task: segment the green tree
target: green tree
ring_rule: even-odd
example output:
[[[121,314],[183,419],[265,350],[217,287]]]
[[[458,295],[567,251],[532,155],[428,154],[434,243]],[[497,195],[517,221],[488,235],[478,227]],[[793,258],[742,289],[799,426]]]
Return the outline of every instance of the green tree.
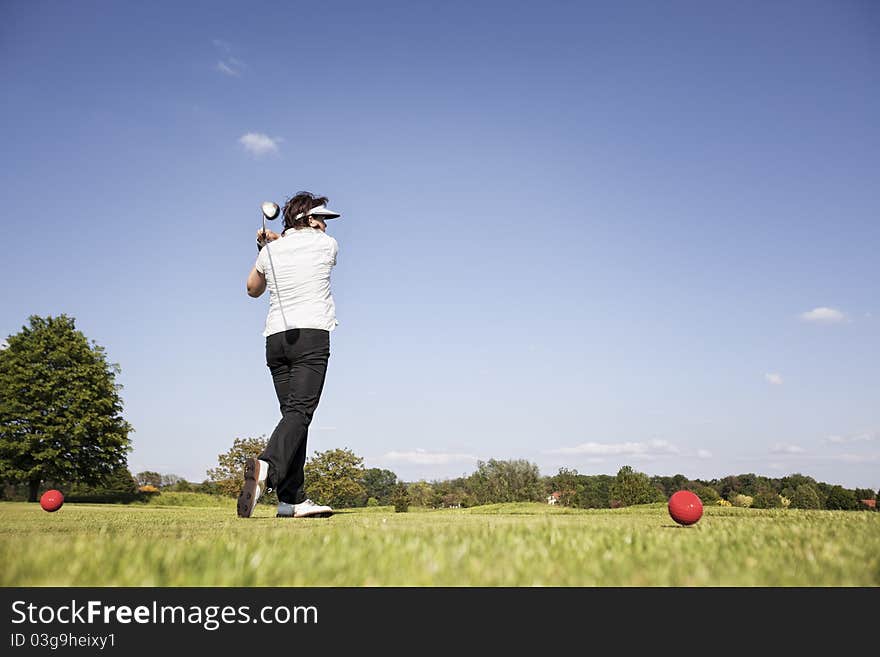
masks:
[[[160,473],[151,471],[138,472],[135,476],[138,486],[152,485],[158,488],[162,486],[162,476]]]
[[[478,504],[525,501],[543,501],[543,486],[537,465],[524,460],[500,461],[491,459],[487,462],[478,461],[476,472],[469,477],[469,491]]]
[[[395,486],[394,492],[392,494],[392,502],[394,506],[395,512],[401,513],[402,512],[408,512],[410,501],[408,488],[404,483],[400,483]]]
[[[859,509],[861,505],[856,498],[854,491],[843,487],[839,485],[835,485],[830,488],[825,504],[825,508],[839,510],[855,510]]]
[[[704,505],[715,505],[720,497],[716,489],[710,486],[698,486],[694,492],[700,497],[701,501]]]
[[[228,496],[238,496],[242,488],[245,463],[249,458],[258,458],[265,448],[268,441],[264,435],[256,438],[235,438],[232,447],[228,452],[218,455],[218,466],[207,471],[209,490]],[[274,491],[260,496],[259,502],[267,504],[277,504],[277,497]]]
[[[653,487],[649,478],[646,474],[636,471],[630,466],[626,465],[620,468],[610,491],[611,498],[624,506],[649,503],[659,501],[661,493]]]
[[[305,486],[307,495],[319,503],[339,507],[355,507],[366,501],[366,492],[362,483],[363,477],[363,458],[356,456],[349,448],[330,450],[318,453],[305,463]]]
[[[576,469],[569,469],[562,467],[555,476],[549,478],[548,481],[547,493],[560,492],[559,503],[565,506],[578,506],[582,497],[585,487]]]
[[[41,483],[50,480],[98,484],[117,469],[126,466],[126,455],[130,448],[129,433],[134,430],[122,417],[121,386],[114,381],[120,366],[108,362],[103,348],[75,328],[75,320],[63,314],[58,317],[30,316],[30,325],[7,338],[7,346],[0,354],[0,479],[28,484],[28,500],[36,502]]]
[[[780,479],[782,488],[787,488],[795,491],[801,485],[807,484],[815,487],[818,484],[814,478],[798,473],[794,473]]]
[[[742,493],[742,486],[737,476],[731,475],[720,480],[715,488],[723,498],[729,500],[737,494]]]
[[[379,505],[389,505],[394,488],[398,481],[397,475],[388,469],[370,468],[364,470],[362,481],[366,497],[375,497]]]
[[[467,479],[460,477],[455,479],[440,481],[435,481],[432,486],[439,505],[445,507],[467,507],[476,505],[476,502],[469,492],[469,484]]]
[[[413,506],[426,507],[434,507],[439,501],[432,486],[424,481],[419,481],[409,485],[408,490],[410,502]]]
[[[782,501],[778,495],[768,488],[763,488],[757,492],[753,499],[752,508],[767,509],[782,507]]]
[[[766,484],[766,479],[753,473],[747,473],[745,474],[740,474],[737,476],[740,486],[739,492],[747,496],[754,497],[762,486]]]
[[[170,490],[174,492],[194,492],[195,488],[193,484],[188,481],[184,479],[180,479],[169,487],[169,491]]]
[[[796,488],[791,498],[791,507],[801,509],[820,509],[821,507],[819,496],[815,486],[808,483],[800,483]]]
[[[615,481],[615,477],[608,475],[597,475],[586,477],[584,483],[584,490],[581,495],[579,506],[586,508],[609,508],[611,505],[611,486]]]
[[[870,500],[875,499],[873,490],[869,489],[861,488],[856,488],[854,492],[856,499],[860,501],[863,500]]]

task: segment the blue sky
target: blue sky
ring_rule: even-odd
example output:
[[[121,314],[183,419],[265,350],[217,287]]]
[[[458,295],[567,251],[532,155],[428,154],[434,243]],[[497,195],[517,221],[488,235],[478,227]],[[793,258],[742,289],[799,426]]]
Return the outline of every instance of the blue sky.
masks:
[[[327,383],[310,432],[309,453],[343,446],[410,481],[472,473],[478,459],[529,459],[550,475],[563,465],[585,473],[614,473],[626,463],[648,473],[708,478],[743,472],[780,476],[796,471],[846,486],[880,487],[880,257],[880,6],[873,2],[613,3],[521,2],[134,3],[17,1],[0,7],[3,145],[0,335],[17,332],[30,316],[66,313],[120,365],[126,418],[134,425],[131,470],[152,469],[200,481],[237,436],[269,435],[279,418],[261,336],[268,301],[245,295],[262,200],[282,201],[304,188],[327,196],[344,217],[327,226],[341,246],[332,286],[340,324],[333,333]]]

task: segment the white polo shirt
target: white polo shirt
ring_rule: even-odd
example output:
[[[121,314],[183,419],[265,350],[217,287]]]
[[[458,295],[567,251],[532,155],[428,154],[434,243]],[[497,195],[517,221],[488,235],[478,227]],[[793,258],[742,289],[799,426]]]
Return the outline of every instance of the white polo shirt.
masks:
[[[330,278],[331,269],[336,263],[338,244],[335,239],[318,229],[308,227],[300,229],[287,229],[281,238],[271,242],[261,249],[255,264],[256,270],[265,276],[270,296],[269,310],[263,335],[267,336],[294,328],[313,328],[333,331],[337,324],[335,306],[331,291]]]

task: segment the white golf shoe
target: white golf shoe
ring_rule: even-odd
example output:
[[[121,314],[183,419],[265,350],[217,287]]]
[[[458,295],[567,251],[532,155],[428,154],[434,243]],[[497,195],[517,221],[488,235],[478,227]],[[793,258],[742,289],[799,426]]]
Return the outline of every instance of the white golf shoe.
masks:
[[[328,517],[333,514],[333,509],[329,506],[315,504],[311,499],[306,499],[301,503],[293,505],[293,517],[297,518],[312,517]]]

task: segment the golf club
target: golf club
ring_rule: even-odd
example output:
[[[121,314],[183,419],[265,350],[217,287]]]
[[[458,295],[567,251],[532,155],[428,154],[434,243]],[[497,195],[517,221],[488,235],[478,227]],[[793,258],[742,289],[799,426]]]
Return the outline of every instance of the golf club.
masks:
[[[278,204],[270,201],[266,201],[261,204],[262,223],[263,229],[262,237],[260,243],[267,251],[269,262],[280,310],[285,329],[288,327],[275,274],[274,264],[272,260],[272,254],[266,235],[266,220],[271,221],[277,219],[281,212]]]

